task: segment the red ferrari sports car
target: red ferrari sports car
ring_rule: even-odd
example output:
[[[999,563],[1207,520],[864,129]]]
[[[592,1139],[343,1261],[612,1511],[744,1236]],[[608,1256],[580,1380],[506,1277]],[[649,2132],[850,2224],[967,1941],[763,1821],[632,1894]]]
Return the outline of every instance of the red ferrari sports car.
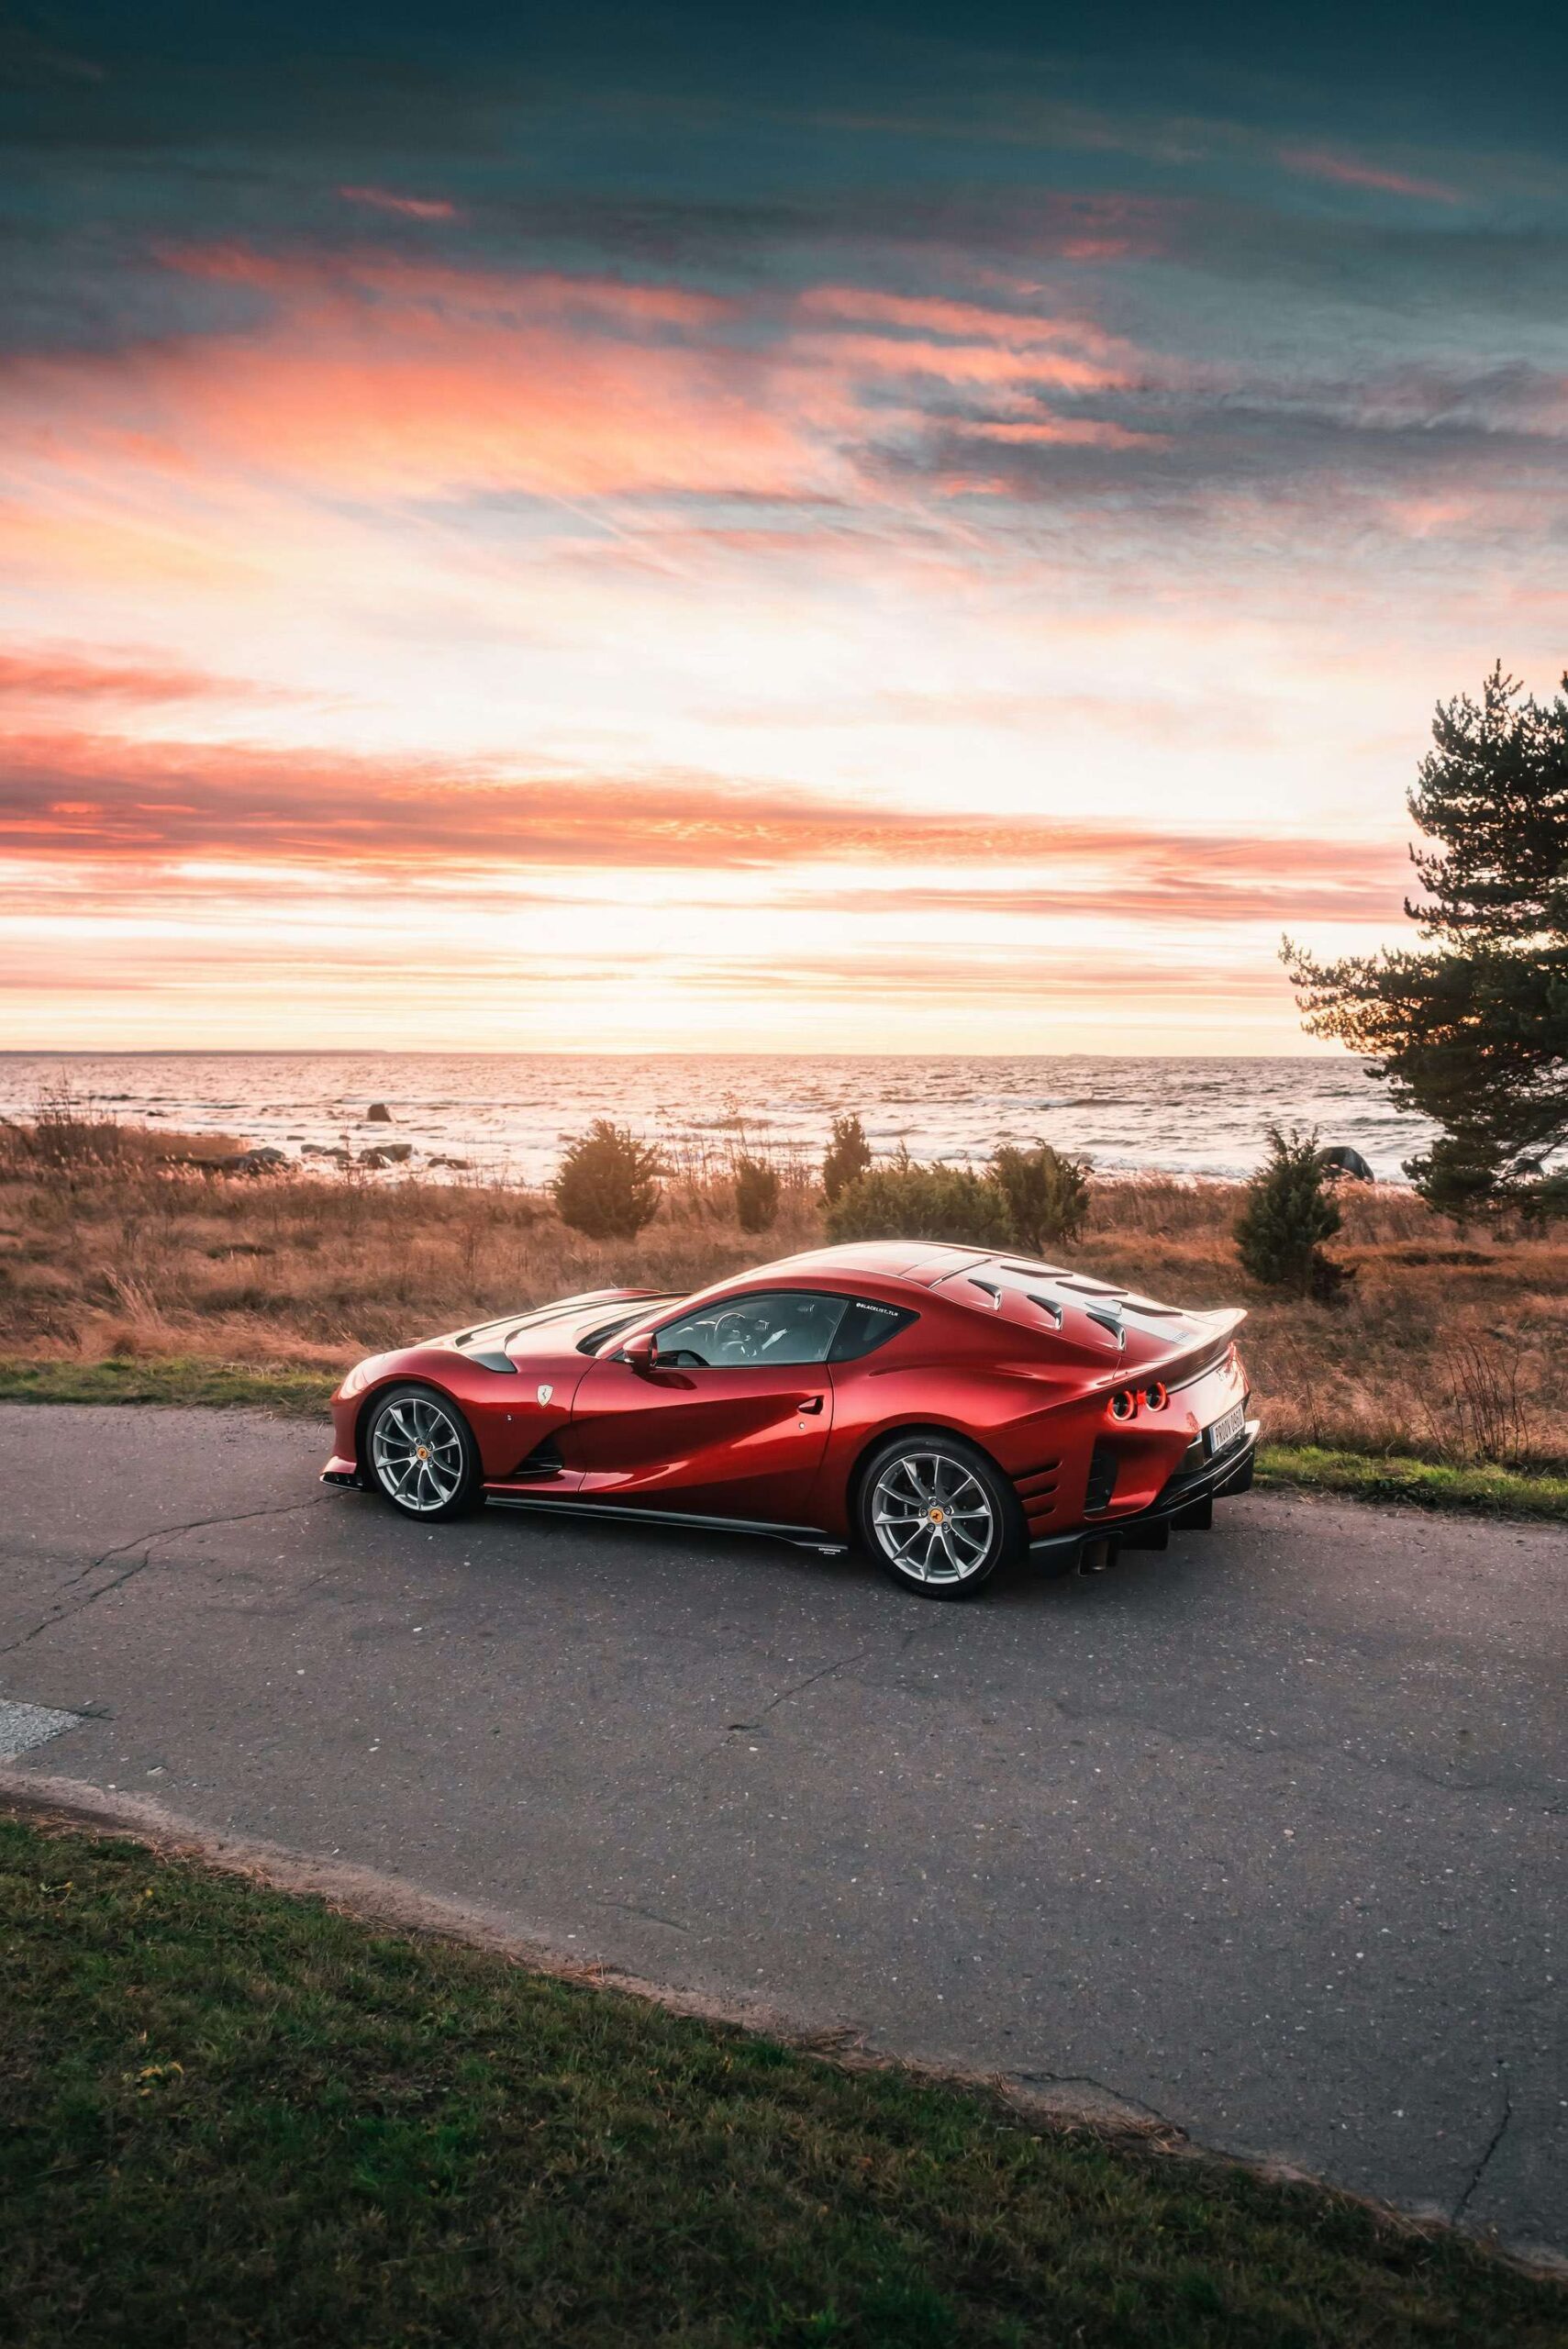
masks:
[[[1122,1548],[1163,1549],[1173,1528],[1208,1526],[1214,1499],[1250,1486],[1258,1429],[1233,1337],[1241,1311],[1185,1312],[1062,1267],[917,1241],[840,1246],[787,1258],[684,1297],[617,1289],[571,1297],[361,1362],[332,1399],[336,1448],[323,1481],[377,1490],[403,1512],[430,1521],[480,1503],[762,1532],[822,1549],[857,1541],[905,1587],[938,1598],[970,1596],[1006,1561],[1029,1553],[1048,1566],[1098,1571]]]

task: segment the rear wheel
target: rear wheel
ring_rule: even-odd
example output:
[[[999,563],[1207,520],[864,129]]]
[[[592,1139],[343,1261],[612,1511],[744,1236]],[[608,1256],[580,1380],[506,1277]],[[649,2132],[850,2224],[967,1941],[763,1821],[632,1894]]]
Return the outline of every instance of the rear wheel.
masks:
[[[977,1590],[1005,1561],[1020,1554],[1027,1545],[1027,1528],[1016,1493],[988,1456],[959,1436],[913,1432],[890,1438],[867,1462],[856,1496],[856,1515],[862,1545],[900,1586],[933,1598],[964,1598]]]
[[[393,1389],[375,1405],[365,1435],[365,1461],[377,1489],[401,1512],[428,1520],[450,1519],[465,1512],[480,1497],[481,1467],[477,1446],[462,1411],[450,1399],[427,1387],[409,1386]]]

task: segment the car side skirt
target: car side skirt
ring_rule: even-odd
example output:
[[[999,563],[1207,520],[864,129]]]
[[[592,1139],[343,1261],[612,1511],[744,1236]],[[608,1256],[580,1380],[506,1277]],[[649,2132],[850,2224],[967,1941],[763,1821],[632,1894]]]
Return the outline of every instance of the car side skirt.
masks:
[[[485,1495],[487,1506],[574,1517],[586,1517],[635,1523],[643,1527],[668,1525],[714,1531],[759,1535],[836,1554],[843,1553],[849,1545],[822,1528],[664,1508],[491,1492]]]

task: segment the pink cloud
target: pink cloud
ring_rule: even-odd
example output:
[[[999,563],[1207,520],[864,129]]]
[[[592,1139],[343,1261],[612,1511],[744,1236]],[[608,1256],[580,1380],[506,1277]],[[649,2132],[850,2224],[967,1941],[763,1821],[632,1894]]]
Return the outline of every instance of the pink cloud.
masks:
[[[404,196],[376,187],[343,185],[336,191],[343,200],[396,215],[421,220],[453,220],[459,217],[457,206],[449,200]]]
[[[1280,150],[1280,161],[1288,170],[1338,184],[1400,195],[1418,199],[1452,205],[1464,200],[1459,192],[1444,184],[1373,166],[1324,150],[1288,148]]]

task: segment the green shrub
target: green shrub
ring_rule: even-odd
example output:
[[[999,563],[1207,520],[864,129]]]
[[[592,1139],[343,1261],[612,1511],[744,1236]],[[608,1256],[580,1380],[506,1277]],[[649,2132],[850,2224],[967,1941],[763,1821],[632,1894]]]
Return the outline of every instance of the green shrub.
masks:
[[[829,1207],[835,1205],[846,1189],[870,1170],[873,1160],[861,1119],[856,1114],[834,1119],[828,1148],[822,1167],[823,1188]]]
[[[595,1239],[631,1238],[653,1219],[661,1195],[657,1176],[663,1171],[658,1152],[639,1142],[631,1131],[602,1119],[595,1120],[586,1133],[571,1141],[551,1186],[557,1209],[565,1223]]]
[[[840,1193],[827,1213],[827,1229],[832,1241],[901,1239],[966,1243],[984,1248],[1007,1247],[1012,1236],[1006,1199],[995,1183],[973,1171],[940,1164],[924,1164],[905,1159],[862,1174]]]
[[[1346,1268],[1323,1256],[1319,1244],[1340,1230],[1342,1217],[1318,1152],[1318,1134],[1268,1128],[1269,1157],[1249,1184],[1246,1204],[1233,1229],[1243,1270],[1260,1286],[1285,1293],[1328,1300],[1349,1275]]]
[[[1006,1200],[1015,1242],[1026,1251],[1038,1254],[1049,1244],[1077,1240],[1089,1208],[1088,1162],[1060,1153],[1046,1142],[1028,1150],[1008,1144],[997,1148],[991,1162],[990,1174]]]
[[[780,1204],[781,1186],[777,1171],[766,1162],[745,1154],[737,1159],[735,1168],[736,1208],[741,1230],[755,1234],[768,1229],[774,1222]]]

